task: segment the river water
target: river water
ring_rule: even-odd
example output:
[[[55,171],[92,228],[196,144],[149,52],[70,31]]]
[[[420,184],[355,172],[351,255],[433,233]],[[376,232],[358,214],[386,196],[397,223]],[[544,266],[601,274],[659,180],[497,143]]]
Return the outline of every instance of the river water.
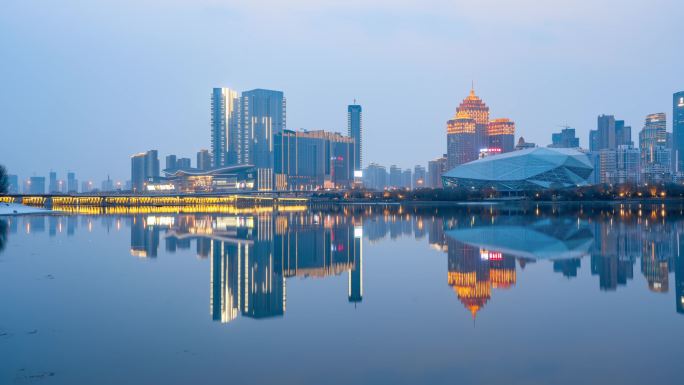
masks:
[[[415,384],[419,383],[554,384],[680,384],[684,382],[684,223],[681,206],[633,205],[602,206],[539,206],[491,205],[444,208],[361,207],[316,209],[302,212],[221,214],[212,213],[19,216],[0,218],[0,383],[58,384]]]

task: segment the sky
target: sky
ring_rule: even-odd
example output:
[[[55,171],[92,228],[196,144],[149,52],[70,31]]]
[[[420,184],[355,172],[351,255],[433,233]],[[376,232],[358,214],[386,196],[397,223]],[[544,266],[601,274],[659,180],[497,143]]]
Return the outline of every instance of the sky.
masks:
[[[404,168],[426,163],[446,152],[446,124],[474,81],[476,93],[489,105],[491,117],[508,117],[516,122],[516,135],[543,146],[550,142],[551,133],[566,125],[576,128],[583,148],[599,114],[612,114],[632,126],[632,135],[636,140],[646,114],[666,111],[671,132],[672,94],[684,89],[684,3],[680,0],[478,0],[422,1],[380,0],[289,1],[161,0],[3,0],[0,4],[0,163],[22,179],[54,170],[64,179],[67,170],[75,171],[79,180],[130,180],[130,154],[157,148],[162,162],[167,153],[194,159],[197,151],[209,147],[209,98],[212,87],[229,87],[240,91],[258,88],[282,90],[287,98],[287,126],[291,129],[319,129],[346,132],[346,106],[355,100],[364,107],[364,163],[396,164]]]

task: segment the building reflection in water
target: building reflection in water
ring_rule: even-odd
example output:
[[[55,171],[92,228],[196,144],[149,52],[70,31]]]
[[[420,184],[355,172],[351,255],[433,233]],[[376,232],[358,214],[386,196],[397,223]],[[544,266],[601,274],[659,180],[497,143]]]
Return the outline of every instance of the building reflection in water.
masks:
[[[197,242],[197,254],[201,257],[208,255],[210,259],[210,311],[213,321],[230,322],[240,315],[252,318],[264,318],[282,316],[286,309],[286,279],[294,277],[324,277],[347,272],[349,277],[348,300],[355,303],[362,301],[362,227],[355,224],[353,217],[318,215],[277,215],[266,214],[251,216],[203,216],[183,215],[176,217],[177,221],[166,232],[167,251],[175,251],[175,245],[192,240]]]
[[[454,209],[415,209],[408,212],[400,207],[310,211],[302,213],[117,215],[99,217],[91,216],[21,216],[0,218],[0,251],[15,233],[37,234],[47,230],[49,236],[74,235],[77,229],[90,232],[97,223],[109,231],[119,231],[130,225],[130,254],[143,258],[157,258],[161,238],[167,253],[191,249],[194,242],[197,258],[210,260],[210,315],[215,321],[230,322],[238,317],[263,318],[282,316],[287,310],[287,278],[319,278],[347,274],[348,282],[347,300],[355,304],[363,300],[363,237],[371,244],[406,237],[424,240],[432,248],[447,255],[447,283],[473,317],[488,305],[496,291],[514,288],[524,274],[517,269],[537,261],[548,261],[552,271],[570,279],[578,276],[584,260],[589,273],[597,278],[597,287],[603,291],[614,291],[634,280],[635,269],[646,281],[645,288],[655,293],[674,292],[677,313],[684,314],[684,212],[659,208],[648,210],[640,205],[634,208],[614,207],[561,212],[554,209],[495,209],[489,206]]]

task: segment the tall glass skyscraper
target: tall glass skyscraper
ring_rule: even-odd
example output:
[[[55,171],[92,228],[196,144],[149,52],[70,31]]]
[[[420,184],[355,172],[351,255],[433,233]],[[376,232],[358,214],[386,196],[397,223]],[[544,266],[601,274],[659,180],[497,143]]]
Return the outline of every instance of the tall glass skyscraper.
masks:
[[[355,140],[355,148],[354,171],[361,171],[363,166],[362,145],[362,109],[361,105],[354,104],[348,106],[348,136]]]
[[[673,121],[673,137],[674,141],[673,146],[673,155],[676,161],[676,170],[674,171],[680,172],[684,170],[684,90],[673,94],[673,113],[672,117]]]
[[[237,120],[235,115],[238,97],[237,92],[228,88],[213,88],[211,96],[211,163],[213,167],[220,167],[229,164],[237,163],[235,159],[230,159],[231,157],[236,158],[233,141],[237,139]]]
[[[252,164],[258,168],[273,169],[273,136],[286,128],[286,101],[283,92],[263,89],[257,89],[243,92],[240,99],[238,135],[236,145],[237,151],[235,164]]]

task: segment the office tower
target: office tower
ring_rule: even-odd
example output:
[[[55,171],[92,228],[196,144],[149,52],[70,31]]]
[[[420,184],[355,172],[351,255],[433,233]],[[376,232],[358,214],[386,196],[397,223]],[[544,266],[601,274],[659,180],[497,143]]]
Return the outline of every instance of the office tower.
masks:
[[[675,168],[674,172],[681,173],[684,169],[684,94],[684,90],[673,94],[673,113],[672,117],[673,121],[673,141],[672,145]]]
[[[145,175],[146,175],[145,168],[145,153],[139,153],[131,157],[131,184],[132,190],[135,194],[135,192],[140,193],[144,191]]]
[[[211,96],[211,116],[210,120],[211,132],[211,162],[213,167],[221,167],[230,164],[238,163],[234,159],[231,161],[230,157],[235,158],[238,143],[232,143],[243,139],[238,136],[237,129],[237,122],[236,109],[238,101],[237,92],[228,88],[213,88]]]
[[[570,127],[566,127],[558,133],[552,133],[552,144],[548,147],[561,148],[579,148],[579,138],[576,137],[575,129]]]
[[[166,158],[165,165],[165,169],[169,171],[175,170],[178,168],[177,165],[177,159],[176,155],[167,155]]]
[[[243,92],[240,99],[238,148],[236,159],[236,164],[250,164],[262,169],[273,169],[273,136],[286,128],[286,100],[282,92],[262,89],[256,89]]]
[[[13,175],[12,174],[8,175],[8,194],[18,194],[19,192],[19,179],[17,175]]]
[[[478,155],[478,148],[476,144],[477,140],[477,124],[475,120],[464,113],[458,112],[455,118],[447,122],[447,169],[449,170],[461,164],[476,160]]]
[[[402,171],[399,167],[395,165],[391,165],[390,167],[389,174],[389,187],[396,188],[400,188],[402,185]]]
[[[621,184],[626,183],[640,183],[641,179],[640,156],[640,150],[628,145],[618,145],[616,152],[616,174],[615,183]]]
[[[447,154],[444,154],[443,156],[428,162],[428,168],[427,172],[429,181],[427,185],[432,188],[442,188],[442,175],[447,171]]]
[[[176,163],[177,169],[183,170],[187,170],[191,169],[191,159],[189,158],[179,158]]]
[[[348,126],[347,135],[355,140],[355,146],[354,171],[361,171],[363,166],[362,139],[362,109],[361,105],[354,104],[348,106]]]
[[[413,187],[416,188],[421,188],[426,187],[427,179],[427,175],[425,167],[420,165],[416,165],[414,168],[413,179]]]
[[[56,172],[50,170],[49,175],[49,183],[48,192],[52,194],[53,193],[59,193],[59,187],[58,185]]]
[[[412,187],[412,173],[411,169],[405,169],[402,173],[402,181],[401,183],[403,188],[411,189]]]
[[[73,172],[68,172],[67,175],[67,193],[77,193],[78,191],[78,181],[75,177],[75,173]]]
[[[196,165],[198,170],[205,171],[211,169],[211,156],[208,150],[204,149],[203,149],[198,152],[197,153],[197,161]]]
[[[471,89],[470,93],[460,104],[457,109],[457,117],[460,112],[463,116],[473,119],[475,124],[475,136],[474,140],[475,156],[480,148],[486,148],[488,145],[487,133],[489,121],[489,107],[475,94],[474,89]]]
[[[160,168],[158,156],[158,150],[149,150],[145,156],[145,176],[148,178],[158,178],[160,175]]]
[[[604,184],[611,184],[616,183],[617,173],[617,157],[616,150],[606,148],[598,151],[599,157],[599,165],[600,163],[598,179],[599,183]]]
[[[590,151],[594,152],[604,149],[616,149],[618,145],[633,145],[631,138],[631,126],[626,126],[623,120],[615,120],[614,116],[610,115],[600,115],[597,119],[597,129],[590,131]]]
[[[639,145],[641,153],[641,165],[644,176],[644,181],[648,183],[656,183],[669,180],[671,175],[671,152],[667,145],[666,117],[665,113],[650,114],[646,117],[644,126],[639,135]]]
[[[509,119],[505,118],[498,118],[488,123],[487,135],[488,135],[488,147],[494,149],[499,149],[501,153],[509,152],[514,150],[514,145],[515,123]]]
[[[35,176],[29,178],[29,188],[28,193],[31,194],[45,194],[45,177],[35,177]]]
[[[158,150],[150,150],[144,153],[140,153],[136,154],[131,157],[131,188],[134,193],[140,193],[145,191],[145,184],[150,181],[156,181],[159,177],[159,167]]]
[[[274,172],[276,184],[276,189],[303,190],[317,189],[321,187],[330,188],[347,188],[352,186],[354,174],[354,139],[335,133],[320,131],[299,131],[284,130],[274,135]]]
[[[615,130],[616,146],[624,145],[629,146],[633,146],[634,144],[631,138],[631,126],[626,126],[624,120],[615,120]]]
[[[364,185],[366,188],[378,190],[384,190],[387,186],[387,181],[388,177],[386,168],[385,167],[375,163],[370,163],[366,168],[363,175],[364,181]]]

